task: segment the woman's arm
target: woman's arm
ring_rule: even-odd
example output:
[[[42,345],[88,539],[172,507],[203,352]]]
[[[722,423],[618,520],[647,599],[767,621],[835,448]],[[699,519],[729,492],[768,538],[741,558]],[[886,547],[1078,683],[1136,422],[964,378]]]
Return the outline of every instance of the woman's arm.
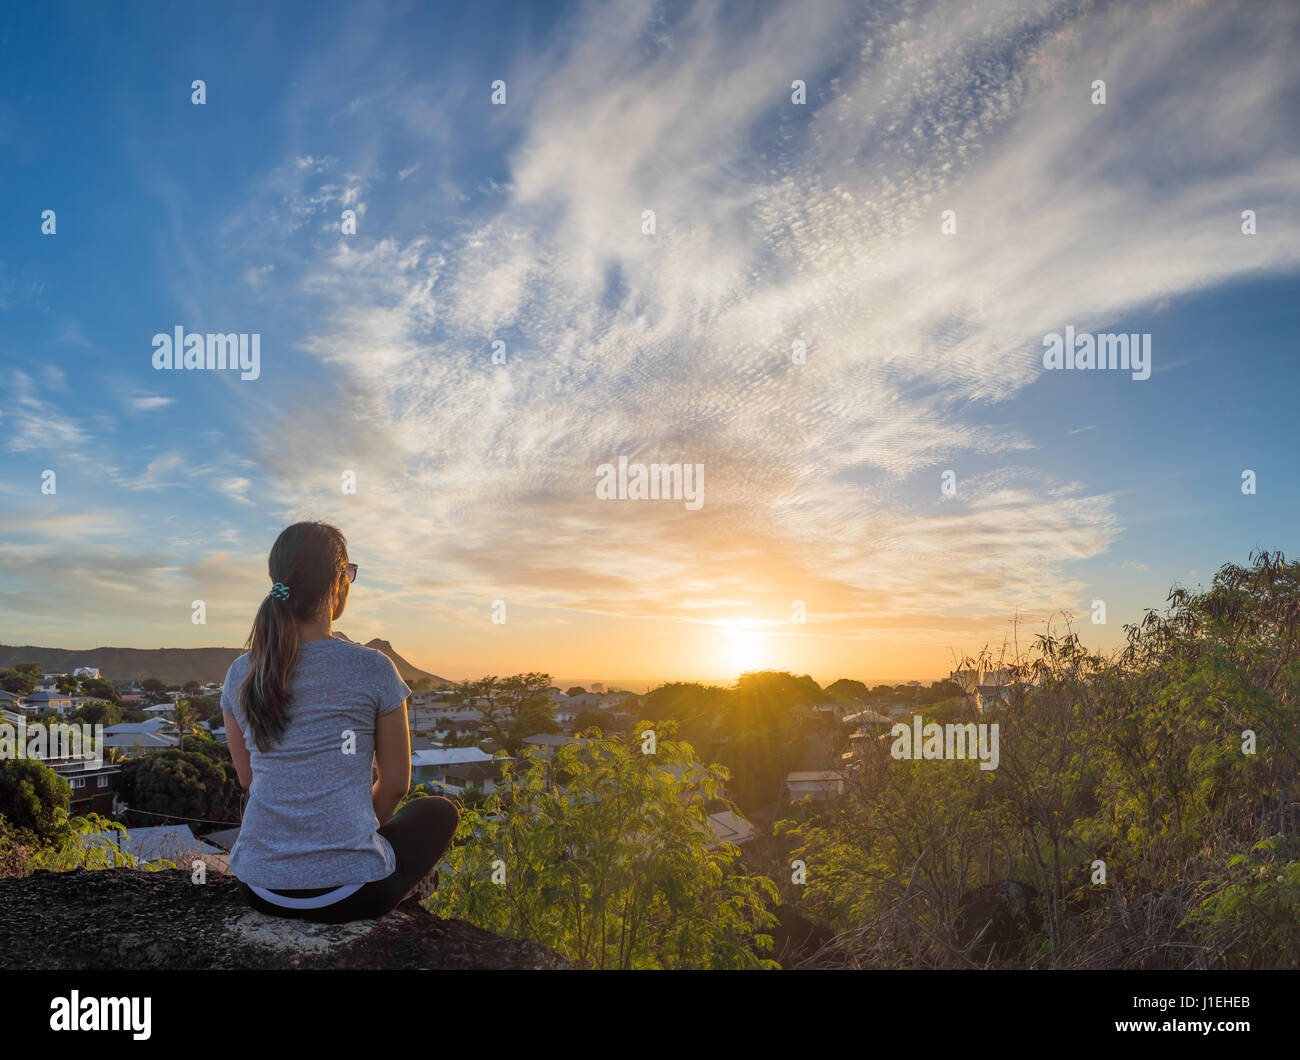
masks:
[[[237,720],[227,712],[223,711],[223,718],[228,747],[241,784],[247,791],[251,786],[252,774],[251,769],[250,754],[245,744]]]
[[[372,789],[372,800],[376,817],[381,825],[386,824],[410,789],[411,766],[409,733],[406,704],[404,700],[401,707],[378,717],[376,725],[375,752],[378,775]]]

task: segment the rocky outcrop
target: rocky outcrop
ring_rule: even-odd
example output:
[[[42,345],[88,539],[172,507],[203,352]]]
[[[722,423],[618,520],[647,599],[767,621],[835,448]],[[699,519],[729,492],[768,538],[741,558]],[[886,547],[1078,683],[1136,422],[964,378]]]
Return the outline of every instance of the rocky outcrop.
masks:
[[[570,967],[557,953],[536,943],[502,938],[463,921],[434,918],[410,896],[385,918],[330,925],[278,918],[252,910],[243,902],[233,877],[211,873],[204,884],[194,884],[188,871],[107,870],[34,873],[22,878],[0,880],[0,955],[6,969],[78,970],[83,969],[562,969]]]

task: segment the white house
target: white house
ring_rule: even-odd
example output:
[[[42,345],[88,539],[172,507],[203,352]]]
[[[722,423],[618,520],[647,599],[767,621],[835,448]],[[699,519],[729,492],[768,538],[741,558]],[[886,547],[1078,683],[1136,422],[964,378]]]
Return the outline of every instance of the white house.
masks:
[[[443,782],[448,767],[477,763],[492,762],[492,757],[476,747],[448,748],[418,750],[411,753],[412,773],[411,783],[414,785],[426,782]]]
[[[457,794],[462,794],[471,787],[477,788],[485,794],[490,794],[498,788],[502,779],[501,764],[495,761],[486,763],[477,762],[455,765],[445,768],[443,787]]]
[[[753,824],[730,810],[707,815],[716,840],[708,845],[710,849],[724,842],[740,845],[754,840],[756,834]]]
[[[842,774],[832,771],[803,771],[788,773],[782,789],[783,799],[793,802],[806,800],[819,801],[830,801],[845,793],[845,779]]]

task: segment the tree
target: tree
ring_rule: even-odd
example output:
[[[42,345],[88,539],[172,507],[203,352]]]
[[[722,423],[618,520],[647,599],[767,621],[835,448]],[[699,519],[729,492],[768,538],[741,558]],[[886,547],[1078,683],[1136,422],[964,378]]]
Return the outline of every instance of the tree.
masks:
[[[160,694],[166,692],[166,685],[159,678],[150,677],[144,679],[141,683],[141,690],[147,693]]]
[[[227,746],[200,729],[186,738],[185,743],[185,752],[190,753],[199,753],[215,761],[234,764]]]
[[[687,683],[675,682],[662,685],[646,694],[641,711],[645,717],[653,721],[674,720],[679,723],[678,731],[682,738],[698,746],[711,746],[717,741],[733,698],[731,691],[719,686],[707,686],[691,682]]]
[[[76,675],[72,674],[59,675],[56,681],[56,689],[61,693],[65,695],[75,695],[79,692],[80,682]]]
[[[107,726],[117,724],[122,720],[123,712],[121,705],[108,702],[91,702],[82,707],[74,716],[77,720],[90,725],[101,724]]]
[[[6,817],[13,827],[31,832],[42,839],[49,840],[61,834],[66,824],[70,802],[71,788],[67,781],[39,761],[25,758],[0,759],[0,816]]]
[[[120,705],[122,701],[121,696],[111,681],[105,678],[82,678],[80,684],[84,694],[98,700],[105,700]]]
[[[526,737],[539,733],[556,733],[559,728],[554,719],[549,696],[550,678],[549,674],[527,673],[501,679],[491,675],[476,681],[466,681],[456,687],[462,702],[477,702],[497,744],[513,757],[518,755]]]
[[[222,713],[219,697],[214,696],[197,696],[189,700],[191,710],[197,720],[211,722],[219,721]]]
[[[119,784],[120,796],[136,814],[127,813],[127,826],[166,823],[159,818],[173,817],[223,822],[233,821],[238,812],[241,791],[234,765],[216,761],[201,752],[167,749],[128,760],[123,766]]]
[[[23,696],[30,694],[36,689],[37,679],[29,672],[12,667],[0,673],[0,688],[14,695]]]
[[[825,688],[826,693],[831,699],[840,700],[853,700],[866,698],[867,688],[865,684],[859,681],[847,679],[840,679]]]
[[[189,701],[184,699],[176,699],[172,714],[172,719],[178,731],[178,748],[184,751],[184,742],[187,734],[201,731],[197,725],[195,715],[191,709]]]
[[[586,694],[586,689],[581,686],[573,686],[566,691],[564,695],[571,697]]]
[[[797,711],[806,705],[824,700],[826,695],[810,676],[795,677],[787,672],[758,672],[742,675],[733,691],[729,708],[723,718],[723,730],[730,739],[718,753],[719,760],[730,769],[734,778],[729,790],[736,802],[747,811],[754,812],[776,800],[785,777],[802,759],[806,741]]]
[[[599,711],[584,708],[576,715],[573,725],[573,732],[577,734],[594,727],[600,729],[609,728]]]
[[[1300,716],[1300,566],[1276,554],[1256,553],[1248,566],[1224,565],[1207,592],[1171,589],[1166,607],[1125,628],[1128,644],[1107,656],[1086,650],[1075,633],[1049,629],[1010,664],[1012,694],[987,717],[963,711],[961,698],[945,699],[943,712],[957,720],[998,724],[1001,762],[993,771],[955,760],[893,760],[889,740],[866,742],[855,760],[848,792],[838,804],[800,822],[778,822],[778,833],[798,841],[780,859],[817,858],[818,871],[794,897],[804,913],[839,932],[831,957],[852,967],[970,967],[995,958],[992,948],[962,942],[956,914],[975,887],[1012,880],[1036,894],[1024,944],[997,957],[999,966],[1118,968],[1279,968],[1300,965]],[[988,653],[962,668],[993,669]],[[925,692],[939,696],[950,690],[939,681]]]
[[[917,701],[922,704],[932,704],[942,702],[947,700],[964,698],[965,693],[962,687],[954,681],[945,679],[940,681],[934,682],[926,688],[920,690],[916,695]]]
[[[192,697],[197,696],[201,689],[200,682],[192,679],[187,681],[182,685],[181,689],[187,696]]]
[[[449,849],[442,887],[428,900],[432,912],[442,917],[462,917],[488,930],[514,937],[527,937],[551,946],[581,968],[748,968],[776,966],[754,952],[772,941],[763,931],[775,921],[766,905],[778,896],[772,880],[743,872],[737,847],[717,843],[705,811],[705,800],[719,794],[726,770],[699,767],[680,782],[664,765],[690,766],[697,758],[691,745],[660,738],[655,755],[642,754],[640,740],[603,739],[560,747],[551,762],[556,772],[572,778],[566,788],[553,784],[546,762],[528,750],[516,775],[507,774],[500,789],[487,797],[481,810],[464,809],[459,834],[472,840]]]

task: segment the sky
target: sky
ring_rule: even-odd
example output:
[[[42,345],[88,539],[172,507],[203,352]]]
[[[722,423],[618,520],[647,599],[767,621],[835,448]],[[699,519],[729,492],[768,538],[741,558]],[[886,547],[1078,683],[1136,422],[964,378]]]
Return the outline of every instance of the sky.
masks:
[[[1300,7],[1289,3],[617,3],[585,4],[7,5],[0,21],[0,642],[70,648],[240,646],[270,585],[265,557],[282,527],[305,518],[337,524],[360,571],[339,628],[356,641],[382,636],[415,665],[453,680],[538,670],[567,682],[643,689],[671,679],[730,683],[744,669],[787,669],[820,680],[936,680],[986,647],[996,658],[1066,625],[1100,651],[1123,643],[1123,625],[1259,548],[1289,550],[1300,515],[1295,399],[1300,359]],[[176,330],[258,337],[258,371],[156,369],[155,337]],[[1149,335],[1150,371],[1046,367],[1044,351],[1065,332]],[[702,502],[599,495],[602,464],[701,466]]]

